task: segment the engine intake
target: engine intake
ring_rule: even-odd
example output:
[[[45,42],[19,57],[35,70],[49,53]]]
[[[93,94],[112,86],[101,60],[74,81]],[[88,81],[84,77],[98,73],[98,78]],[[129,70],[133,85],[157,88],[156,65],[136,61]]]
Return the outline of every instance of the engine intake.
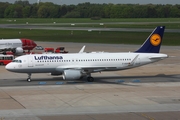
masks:
[[[80,78],[82,75],[81,71],[79,70],[64,70],[63,76],[62,74],[64,80],[73,80],[80,79]]]
[[[13,48],[12,52],[18,55],[24,54],[22,53],[24,52],[23,49],[20,47],[18,47],[14,49]]]

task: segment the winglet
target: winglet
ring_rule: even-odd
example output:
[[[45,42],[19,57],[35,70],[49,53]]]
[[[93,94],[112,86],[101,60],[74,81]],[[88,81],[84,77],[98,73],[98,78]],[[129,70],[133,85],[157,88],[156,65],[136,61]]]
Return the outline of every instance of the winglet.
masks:
[[[159,53],[159,52],[161,45],[162,41],[165,28],[165,26],[159,26],[154,29],[154,30],[146,40],[140,48],[136,51],[134,52],[141,53]]]

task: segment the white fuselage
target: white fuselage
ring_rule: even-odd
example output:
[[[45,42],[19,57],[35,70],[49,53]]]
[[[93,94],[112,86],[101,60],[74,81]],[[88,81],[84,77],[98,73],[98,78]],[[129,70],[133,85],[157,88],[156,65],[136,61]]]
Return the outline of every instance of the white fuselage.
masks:
[[[21,47],[22,49],[22,41],[19,39],[9,39],[3,40],[4,39],[0,40],[0,50],[5,49],[11,49]]]
[[[166,54],[154,53],[83,53],[81,54],[76,53],[72,54],[37,54],[20,56],[14,60],[20,60],[20,62],[12,62],[6,66],[6,69],[13,72],[26,73],[47,73],[58,72],[62,72],[65,70],[70,69],[89,70],[90,72],[109,71],[120,70],[127,69],[144,65],[150,63],[158,61],[168,57]]]

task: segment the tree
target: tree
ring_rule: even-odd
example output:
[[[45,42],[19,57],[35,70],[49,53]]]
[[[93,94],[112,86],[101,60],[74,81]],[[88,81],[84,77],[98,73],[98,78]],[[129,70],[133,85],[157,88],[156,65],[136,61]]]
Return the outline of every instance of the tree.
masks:
[[[9,5],[9,3],[6,3],[0,2],[0,18],[4,18],[4,14],[5,10]]]
[[[38,17],[41,18],[47,18],[49,15],[49,7],[45,5],[44,5],[40,6],[40,7],[37,12]]]
[[[36,3],[32,5],[31,5],[30,18],[37,18],[38,17],[37,12],[39,8],[39,7]]]
[[[76,12],[77,10],[80,14],[81,18],[89,18],[90,16],[90,12],[89,11],[91,4],[88,2],[84,3],[82,3],[77,5]]]
[[[173,6],[175,7],[171,7],[170,10],[170,17],[180,17],[180,8],[179,10],[177,6]]]
[[[67,11],[67,7],[68,6],[64,5],[60,7],[60,16],[62,16],[66,15]]]
[[[14,5],[10,5],[5,9],[4,16],[6,18],[13,18],[14,10]]]
[[[106,18],[110,18],[111,16],[111,11],[113,4],[107,4],[109,5],[105,4],[103,5],[104,7],[104,17]]]
[[[132,17],[135,18],[147,18],[148,14],[147,16],[147,9],[146,5],[140,5],[138,4],[134,6]]]
[[[30,17],[31,7],[29,6],[25,6],[22,10],[22,12],[23,18],[27,18]]]
[[[111,5],[110,18],[123,18],[123,14],[125,13],[122,12],[124,7],[122,6],[124,5],[113,5],[112,7]]]
[[[124,4],[123,9],[121,13],[122,17],[125,18],[132,18],[133,17],[133,13],[134,11],[132,7],[132,5],[125,5]]]
[[[69,12],[64,16],[62,17],[69,18],[80,18],[80,13],[77,11],[71,11],[73,12]]]
[[[24,6],[30,5],[28,0],[22,0],[24,1],[20,0],[16,0],[14,3],[14,4],[18,4]]]
[[[23,6],[21,5],[17,5],[19,4],[15,5],[14,10],[15,10],[14,13],[14,18],[22,18],[23,16],[22,12]]]
[[[151,4],[147,5],[147,14],[148,16],[146,17],[151,18],[156,18],[157,16],[157,12],[155,8],[155,6],[156,5]]]
[[[59,13],[59,6],[54,4],[50,2],[45,2],[47,3],[41,3],[37,12],[38,16],[38,17],[43,18],[58,18],[60,16]]]
[[[141,5],[137,4],[92,4],[89,2],[81,3],[77,5],[58,5],[51,2],[44,2],[46,3],[40,2],[39,4],[35,3],[33,4],[29,4],[28,0],[16,0],[14,4],[0,2],[0,18],[12,18],[14,17],[19,18],[23,18],[21,17],[27,18],[31,17],[35,18],[39,17],[40,18],[51,18],[68,17],[72,17],[89,18],[93,17],[104,18],[157,18],[176,17],[180,17],[180,6],[179,4],[175,5],[166,4],[168,5],[156,4],[158,5],[152,4]]]
[[[60,17],[59,13],[60,11],[59,6],[55,5],[51,6],[49,8],[49,17],[52,18],[59,18]]]
[[[101,17],[105,15],[102,13],[104,13],[102,5],[98,4],[92,4],[90,8],[89,6],[89,17]]]

